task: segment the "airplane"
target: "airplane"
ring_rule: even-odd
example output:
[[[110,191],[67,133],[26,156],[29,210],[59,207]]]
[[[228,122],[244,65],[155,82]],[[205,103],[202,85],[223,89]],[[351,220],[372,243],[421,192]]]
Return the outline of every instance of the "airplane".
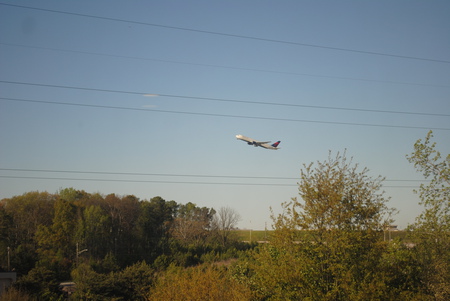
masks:
[[[270,145],[270,141],[265,141],[263,142],[257,141],[248,137],[241,135],[236,135],[236,138],[243,141],[247,142],[248,145],[252,145],[256,147],[259,146],[268,149],[275,150],[279,149],[278,146],[279,145],[281,141],[278,141]]]

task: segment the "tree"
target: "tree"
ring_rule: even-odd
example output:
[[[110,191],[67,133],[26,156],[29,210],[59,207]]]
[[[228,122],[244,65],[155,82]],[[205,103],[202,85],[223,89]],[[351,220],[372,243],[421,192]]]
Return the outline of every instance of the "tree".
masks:
[[[293,199],[291,212],[299,228],[307,230],[317,230],[319,234],[329,230],[361,231],[366,230],[381,230],[391,222],[390,218],[395,210],[387,207],[388,199],[383,196],[383,192],[380,192],[384,178],[380,177],[373,179],[367,175],[369,171],[366,167],[360,171],[358,164],[353,165],[351,161],[347,161],[345,155],[338,154],[334,159],[330,156],[324,163],[318,162],[316,168],[311,164],[301,171],[301,179],[299,185],[299,194],[303,202]]]
[[[0,202],[0,271],[10,269],[10,248],[11,244],[10,235],[10,231],[13,227],[13,220],[11,216],[7,213]]]
[[[422,184],[418,193],[421,200],[420,205],[424,206],[425,210],[417,219],[416,226],[421,228],[422,230],[431,231],[439,233],[448,233],[450,230],[450,154],[443,158],[438,150],[436,150],[436,142],[430,143],[433,136],[432,131],[430,131],[423,142],[420,138],[414,145],[414,152],[407,157],[410,163],[414,163],[415,168],[424,175],[425,179],[432,180],[427,184]]]
[[[76,283],[77,288],[72,298],[78,300],[148,300],[148,295],[150,294],[151,286],[154,282],[155,272],[151,267],[144,262],[139,262],[122,270],[123,271],[112,272],[108,274],[101,274],[96,272],[88,265],[82,264],[76,269],[72,270],[72,277]]]
[[[382,278],[378,272],[379,260],[386,246],[379,233],[391,221],[391,217],[395,210],[387,206],[388,200],[381,191],[383,177],[371,178],[368,174],[368,168],[359,170],[359,166],[339,153],[334,158],[329,155],[328,160],[316,164],[304,165],[298,185],[300,199],[294,198],[289,202],[283,203],[284,212],[277,216],[273,215],[275,231],[268,246],[261,246],[252,256],[248,263],[250,282],[261,298],[270,300],[310,298],[312,300],[360,300],[372,298],[383,299],[383,294],[388,292],[380,284]]]
[[[207,266],[204,265],[185,269],[173,267],[159,277],[155,286],[151,293],[149,300],[171,300],[175,301],[190,300],[234,300],[238,301],[247,300],[251,300],[251,293],[249,289],[232,278],[230,274],[225,267]]]
[[[83,190],[77,190],[73,188],[66,188],[64,189],[60,189],[59,193],[60,199],[62,199],[72,203],[74,203],[83,199],[87,199],[91,196],[88,193]]]
[[[140,208],[139,199],[132,195],[121,197],[115,194],[109,194],[104,199],[101,206],[109,215],[111,224],[110,231],[111,235],[109,237],[110,239],[109,246],[116,257],[121,259],[121,265],[125,266],[133,262],[135,255],[131,250],[135,245],[135,237],[133,237],[134,228],[140,215]]]
[[[37,267],[33,269],[27,274],[21,277],[18,280],[14,285],[18,289],[37,298],[37,300],[60,300],[61,292],[59,289],[59,280],[55,272],[45,267]]]
[[[168,234],[173,217],[178,206],[175,201],[166,202],[163,198],[157,196],[148,201],[144,201],[140,203],[140,215],[137,221],[135,232],[137,238],[140,243],[139,252],[141,260],[145,259],[149,262],[154,260],[163,253],[166,247]]]
[[[415,250],[419,253],[419,260],[422,262],[424,270],[424,280],[429,290],[436,300],[450,300],[450,242],[450,153],[444,158],[436,148],[436,142],[432,142],[433,134],[431,130],[427,135],[423,142],[420,138],[414,145],[414,152],[407,157],[410,163],[413,163],[415,168],[424,175],[425,179],[430,179],[429,183],[421,185],[419,190],[420,204],[424,207],[424,211],[417,217],[416,223],[410,227],[413,231],[413,236],[417,243]]]
[[[221,207],[218,211],[214,216],[212,222],[214,231],[217,231],[218,235],[223,246],[225,246],[233,232],[232,232],[236,227],[241,218],[238,212],[233,209],[229,207]]]
[[[11,267],[20,273],[25,273],[34,267],[37,257],[36,251],[37,247],[35,236],[38,227],[42,225],[47,226],[51,225],[54,213],[54,204],[59,196],[43,192],[33,191],[15,197],[0,200],[5,213],[12,218],[13,226],[9,228],[8,234],[9,244],[11,255]]]
[[[86,207],[83,213],[83,219],[79,220],[83,222],[84,233],[77,243],[81,244],[83,248],[87,248],[89,252],[89,256],[95,259],[99,259],[104,257],[107,253],[113,251],[108,248],[108,244],[111,240],[110,235],[111,224],[111,220],[109,216],[102,210],[100,206],[91,205]]]
[[[190,202],[184,205],[179,205],[172,227],[172,233],[173,237],[186,244],[198,245],[204,241],[208,235],[211,227],[211,222],[215,212],[214,209],[205,207],[197,207],[196,204]]]
[[[36,232],[36,240],[39,246],[38,250],[40,265],[53,270],[56,272],[58,277],[69,276],[69,270],[76,256],[76,251],[74,237],[76,227],[76,207],[67,201],[61,199],[55,202],[55,215],[51,226],[40,225]]]

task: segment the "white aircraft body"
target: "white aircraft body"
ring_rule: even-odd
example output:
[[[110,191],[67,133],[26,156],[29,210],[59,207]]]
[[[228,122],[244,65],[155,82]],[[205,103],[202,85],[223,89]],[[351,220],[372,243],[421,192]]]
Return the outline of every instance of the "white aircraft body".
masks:
[[[236,135],[236,138],[243,141],[247,142],[248,145],[252,145],[256,147],[259,146],[268,149],[276,150],[279,149],[278,146],[279,145],[281,141],[278,141],[272,144],[268,144],[271,142],[269,141],[263,141],[265,142],[258,141],[242,135]]]

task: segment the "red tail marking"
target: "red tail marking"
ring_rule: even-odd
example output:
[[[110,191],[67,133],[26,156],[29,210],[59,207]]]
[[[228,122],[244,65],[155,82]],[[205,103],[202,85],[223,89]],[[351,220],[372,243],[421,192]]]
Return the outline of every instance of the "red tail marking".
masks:
[[[271,145],[274,147],[278,147],[278,145],[279,145],[281,141],[277,141],[277,142]]]

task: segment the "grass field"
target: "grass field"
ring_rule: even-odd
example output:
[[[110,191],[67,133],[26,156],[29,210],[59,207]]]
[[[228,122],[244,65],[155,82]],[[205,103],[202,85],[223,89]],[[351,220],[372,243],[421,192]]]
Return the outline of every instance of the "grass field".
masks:
[[[238,237],[239,241],[250,241],[248,242],[263,241],[268,240],[268,237],[272,231],[256,230],[237,230],[235,232]]]
[[[269,240],[270,236],[273,231],[271,230],[236,230],[235,232],[238,238],[238,240],[243,241],[254,242],[261,241],[265,241]],[[398,238],[403,239],[405,238],[407,233],[404,231],[389,231],[391,232],[385,231],[387,232],[380,232],[380,236],[384,239],[387,240],[394,239]]]

